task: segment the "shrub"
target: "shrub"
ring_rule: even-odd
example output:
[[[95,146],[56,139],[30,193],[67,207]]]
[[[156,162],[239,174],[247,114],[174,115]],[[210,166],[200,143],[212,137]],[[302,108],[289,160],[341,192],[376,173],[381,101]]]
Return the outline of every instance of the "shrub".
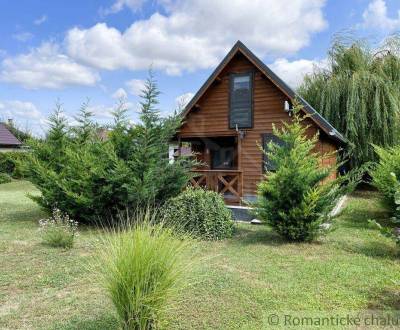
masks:
[[[58,209],[54,209],[51,217],[47,219],[41,219],[39,222],[40,230],[43,242],[48,245],[53,247],[72,248],[75,238],[77,234],[77,229],[78,223],[75,221],[69,218],[69,216],[64,214]]]
[[[143,92],[141,107],[140,123],[131,126],[126,116],[127,110],[123,101],[114,113],[114,122],[105,138],[98,133],[98,128],[86,103],[82,108],[77,118],[78,125],[71,127],[63,116],[61,106],[57,105],[56,112],[49,118],[50,128],[44,141],[31,140],[30,145],[32,150],[28,159],[30,179],[41,192],[40,196],[31,197],[43,207],[49,210],[56,207],[81,223],[95,223],[102,219],[112,218],[117,219],[118,212],[127,208],[133,208],[148,204],[161,205],[169,198],[178,195],[190,178],[191,162],[182,157],[170,164],[168,157],[169,144],[180,122],[180,117],[161,118],[156,108],[158,92],[154,79],[150,77]]]
[[[291,241],[311,241],[326,231],[327,226],[321,226],[327,219],[337,200],[344,191],[339,182],[345,178],[330,181],[328,177],[338,166],[322,167],[323,159],[334,156],[333,154],[321,155],[313,151],[319,136],[309,138],[306,133],[308,127],[303,122],[306,117],[301,117],[298,112],[300,108],[296,106],[292,123],[283,123],[282,129],[274,128],[274,134],[283,142],[278,144],[273,142],[269,143],[268,150],[263,150],[270,162],[274,163],[276,171],[266,173],[265,179],[258,184],[258,199],[255,206],[256,216],[270,224],[279,234]]]
[[[390,179],[394,188],[393,201],[393,205],[395,205],[395,210],[394,208],[393,216],[391,219],[393,224],[396,228],[383,226],[377,222],[373,220],[369,221],[372,225],[380,230],[383,235],[390,238],[394,240],[399,247],[400,245],[400,228],[396,226],[400,226],[400,183],[394,173],[391,173]]]
[[[16,179],[22,178],[26,176],[26,171],[25,166],[27,165],[25,161],[27,157],[27,152],[4,152],[0,154],[0,172],[6,173]]]
[[[145,222],[138,224],[137,220],[135,226],[128,226],[124,229],[115,231],[106,236],[104,243],[100,251],[98,267],[104,285],[115,307],[124,329],[154,329],[159,327],[165,319],[165,314],[172,306],[184,282],[184,276],[187,265],[185,254],[189,248],[187,240],[175,237],[171,229],[164,228],[160,225],[151,225]]]
[[[231,211],[225,205],[222,196],[215,192],[201,189],[188,188],[179,195],[166,202],[165,206],[164,215],[166,223],[181,227],[189,233],[197,237],[210,240],[214,240],[226,238],[231,236],[233,231],[233,223]]]
[[[4,173],[0,173],[0,184],[11,182],[11,178],[8,174]]]
[[[398,146],[386,149],[378,146],[374,146],[375,151],[379,157],[379,161],[375,167],[371,172],[372,180],[372,185],[376,187],[383,195],[383,200],[386,205],[390,208],[393,213],[396,208],[395,199],[394,196],[397,190],[397,180],[393,180],[393,174],[396,178],[400,178],[400,146]]]

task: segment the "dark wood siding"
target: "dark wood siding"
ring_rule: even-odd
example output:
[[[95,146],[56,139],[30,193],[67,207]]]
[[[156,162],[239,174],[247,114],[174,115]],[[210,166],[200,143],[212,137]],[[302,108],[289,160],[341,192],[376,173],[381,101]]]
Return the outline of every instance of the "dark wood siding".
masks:
[[[193,110],[187,115],[186,120],[179,133],[180,137],[197,137],[218,136],[237,135],[235,129],[229,129],[229,90],[231,73],[238,73],[253,72],[253,128],[245,129],[246,133],[241,142],[240,166],[243,171],[243,195],[254,195],[258,183],[263,177],[262,169],[263,155],[259,148],[262,143],[262,136],[266,133],[272,133],[273,124],[280,128],[282,121],[292,120],[284,110],[284,102],[288,98],[249,61],[239,53],[232,60],[221,73],[218,78],[202,96],[197,103],[199,107]],[[321,135],[316,147],[319,152],[324,153],[336,150],[337,146]],[[317,132],[319,128],[310,120],[306,120],[309,126],[308,133],[311,136]],[[325,161],[323,165],[331,164],[337,160],[333,157]]]

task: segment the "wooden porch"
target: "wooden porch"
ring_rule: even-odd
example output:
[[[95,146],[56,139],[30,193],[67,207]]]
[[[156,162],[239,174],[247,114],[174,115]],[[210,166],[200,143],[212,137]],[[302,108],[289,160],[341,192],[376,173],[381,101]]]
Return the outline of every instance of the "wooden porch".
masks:
[[[242,179],[243,181],[242,171],[238,170],[213,170],[198,169],[191,171],[194,173],[194,177],[191,179],[190,184],[194,187],[198,187],[214,191],[220,193],[224,198],[226,203],[232,205],[239,205],[241,201],[243,185]]]

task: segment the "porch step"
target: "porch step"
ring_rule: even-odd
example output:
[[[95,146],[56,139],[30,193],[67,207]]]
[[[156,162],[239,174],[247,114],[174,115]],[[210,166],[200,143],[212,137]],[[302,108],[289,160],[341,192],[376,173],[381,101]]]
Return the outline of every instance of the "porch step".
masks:
[[[232,211],[233,219],[236,221],[241,221],[250,222],[254,219],[254,215],[251,214],[251,212],[252,208],[243,206],[226,205]]]

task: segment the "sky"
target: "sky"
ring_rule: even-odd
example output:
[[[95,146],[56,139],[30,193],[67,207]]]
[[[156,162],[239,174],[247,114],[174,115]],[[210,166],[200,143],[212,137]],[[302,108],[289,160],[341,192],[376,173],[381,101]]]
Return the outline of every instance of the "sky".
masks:
[[[300,83],[304,75],[312,71],[315,65],[324,65],[332,38],[338,33],[349,33],[378,43],[387,36],[400,31],[400,0],[115,0],[0,0],[0,121],[12,118],[22,128],[28,129],[39,136],[47,129],[47,119],[58,101],[63,105],[66,118],[73,124],[74,118],[82,103],[89,99],[89,107],[101,124],[111,121],[110,112],[121,97],[127,103],[131,120],[137,123],[139,95],[151,66],[161,91],[159,108],[163,115],[170,113],[180,104],[187,102],[200,87],[236,41],[240,40],[266,63],[273,71],[295,89]]]

